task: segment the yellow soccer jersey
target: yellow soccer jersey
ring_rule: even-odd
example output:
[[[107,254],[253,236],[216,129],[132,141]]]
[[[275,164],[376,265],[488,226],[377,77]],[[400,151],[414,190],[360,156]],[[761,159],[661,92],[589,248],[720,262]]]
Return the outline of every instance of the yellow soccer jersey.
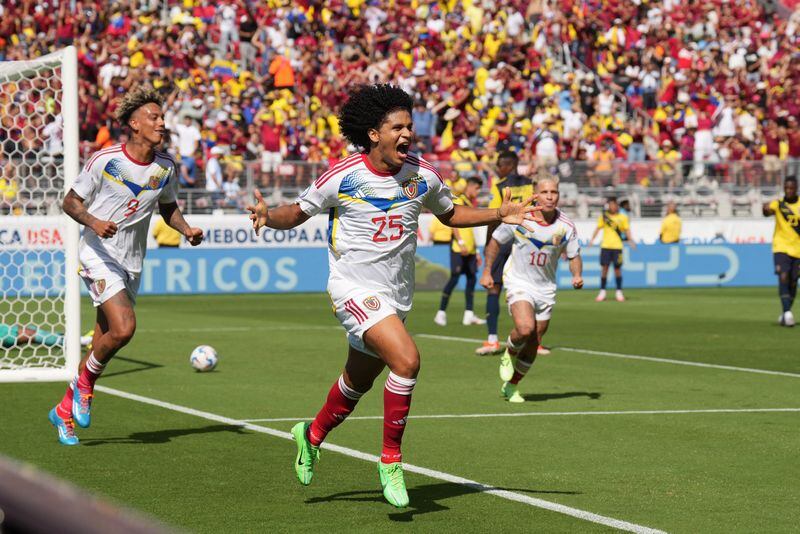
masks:
[[[680,237],[682,222],[679,216],[675,213],[669,214],[663,219],[660,232],[662,242],[666,244],[679,242]]]
[[[473,228],[458,228],[457,230],[459,237],[469,254],[476,254],[476,245]],[[453,203],[457,205],[471,206],[472,205],[468,198],[464,195],[461,195],[454,199]],[[455,237],[455,233],[453,233],[451,247],[454,252],[461,253],[461,246],[457,241]]]
[[[775,200],[771,202],[769,206],[774,212],[776,222],[773,237],[773,246],[772,248],[774,253],[784,253],[796,258],[800,258],[800,199],[792,203],[788,203],[783,200]]]
[[[597,227],[603,229],[603,236],[600,248],[618,250],[623,250],[623,245],[620,233],[625,232],[629,230],[629,225],[627,216],[621,213],[612,214],[608,212],[604,212],[598,219]]]
[[[531,179],[517,174],[512,174],[503,179],[499,179],[494,182],[491,189],[491,198],[488,207],[493,210],[500,207],[502,203],[504,191],[507,187],[511,189],[511,200],[519,202],[524,200],[533,195],[534,191],[534,185]]]

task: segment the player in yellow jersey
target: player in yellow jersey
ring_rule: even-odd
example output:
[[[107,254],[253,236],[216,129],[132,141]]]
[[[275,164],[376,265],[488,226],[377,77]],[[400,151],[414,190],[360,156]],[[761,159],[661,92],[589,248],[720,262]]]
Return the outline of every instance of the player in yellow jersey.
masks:
[[[667,206],[667,213],[662,222],[659,235],[660,243],[669,244],[679,243],[682,225],[681,219],[677,212],[677,208],[675,202],[669,202]]]
[[[466,276],[465,303],[465,310],[462,321],[463,325],[482,325],[486,322],[474,315],[474,291],[477,280],[477,270],[480,264],[480,259],[477,253],[474,233],[472,228],[453,228],[450,256],[451,276],[443,290],[439,309],[435,315],[434,322],[441,326],[446,326],[447,322],[446,311],[450,297],[462,274]],[[466,186],[462,193],[455,198],[453,202],[457,205],[473,206],[478,196],[482,183],[482,179],[472,177],[465,181]]]
[[[518,174],[517,170],[519,158],[515,152],[505,151],[499,154],[496,165],[498,177],[494,182],[491,189],[490,209],[497,209],[501,204],[506,190],[510,190],[511,198],[517,201],[521,201],[533,195],[533,181],[529,178]],[[488,355],[497,353],[501,351],[498,338],[499,300],[503,285],[503,271],[506,263],[511,253],[511,242],[500,249],[491,267],[491,273],[494,284],[487,292],[486,315],[488,334],[488,339],[475,352],[479,355]],[[486,244],[488,245],[494,231],[499,224],[491,224],[487,227]]]
[[[607,200],[607,210],[602,213],[598,219],[597,227],[590,240],[589,246],[591,246],[598,234],[602,231],[600,262],[601,266],[601,288],[595,300],[599,302],[606,300],[606,285],[609,266],[613,264],[616,281],[616,290],[615,299],[622,303],[625,299],[622,289],[622,261],[623,243],[622,234],[626,235],[631,248],[635,250],[636,246],[631,231],[629,221],[627,216],[619,212],[619,205],[616,197],[612,197]]]
[[[776,221],[773,239],[773,254],[775,270],[779,280],[779,294],[783,311],[778,322],[783,326],[791,327],[796,324],[791,309],[797,292],[798,278],[800,274],[800,199],[798,199],[798,185],[796,177],[790,176],[785,179],[784,186],[784,196],[782,200],[775,200],[762,206],[764,216],[775,216]]]

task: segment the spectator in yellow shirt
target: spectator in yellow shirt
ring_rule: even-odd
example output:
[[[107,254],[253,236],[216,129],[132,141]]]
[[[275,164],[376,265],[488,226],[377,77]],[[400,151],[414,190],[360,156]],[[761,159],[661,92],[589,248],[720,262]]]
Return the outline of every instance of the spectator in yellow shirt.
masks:
[[[660,241],[665,244],[679,243],[682,225],[682,221],[678,214],[675,202],[669,202],[667,206],[667,213],[662,222],[660,233]]]
[[[156,222],[152,232],[153,237],[155,238],[159,248],[179,248],[181,241],[181,234],[177,231],[168,225],[166,223],[160,216]]]
[[[451,275],[443,290],[439,308],[434,319],[435,323],[441,326],[446,326],[447,322],[446,310],[450,297],[462,274],[466,275],[465,310],[462,321],[464,325],[484,325],[486,321],[475,316],[474,311],[474,291],[477,279],[477,271],[480,261],[477,252],[473,228],[452,228],[453,235],[450,255]],[[463,194],[454,199],[454,204],[474,206],[482,185],[482,180],[473,176],[466,181],[466,187]]]
[[[459,176],[464,178],[475,176],[478,159],[476,154],[469,146],[469,142],[465,137],[458,141],[458,149],[451,152],[450,158],[453,163],[454,169]]]
[[[621,270],[623,259],[623,243],[622,236],[627,234],[627,239],[632,249],[636,248],[627,216],[619,212],[619,205],[616,197],[612,197],[607,200],[607,210],[602,213],[598,219],[597,227],[589,242],[590,247],[598,234],[602,231],[600,262],[601,266],[601,289],[595,300],[599,302],[606,300],[606,285],[609,266],[613,263],[616,282],[616,292],[615,297],[617,301],[621,302],[625,300],[622,290],[622,274]]]

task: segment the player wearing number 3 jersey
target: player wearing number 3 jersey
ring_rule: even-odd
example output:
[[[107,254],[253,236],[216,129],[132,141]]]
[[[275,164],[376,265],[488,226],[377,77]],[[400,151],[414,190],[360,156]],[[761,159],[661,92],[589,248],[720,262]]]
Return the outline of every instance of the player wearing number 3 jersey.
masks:
[[[129,92],[119,105],[117,117],[122,126],[130,130],[130,139],[127,144],[116,145],[99,152],[89,159],[65,198],[63,205],[64,212],[84,226],[79,252],[80,274],[97,309],[97,316],[91,350],[80,363],[78,376],[70,383],[62,400],[49,414],[49,420],[57,428],[60,442],[66,445],[79,444],[74,432],[74,423],[82,427],[89,427],[94,385],[108,362],[133,336],[136,321],[133,309],[146,248],[146,242],[150,218],[157,206],[166,222],[185,236],[192,245],[198,245],[203,239],[202,231],[187,224],[177,206],[176,191],[178,180],[175,164],[171,157],[155,150],[162,144],[165,131],[161,99],[157,92],[141,88]]]
[[[529,223],[525,226],[502,224],[494,231],[486,249],[486,267],[481,278],[481,284],[488,289],[495,284],[490,267],[504,244],[513,243],[511,259],[506,265],[503,280],[506,290],[508,306],[515,325],[508,338],[506,351],[501,358],[500,376],[504,383],[500,392],[511,402],[524,402],[524,398],[518,392],[517,385],[527,372],[535,359],[541,338],[547,330],[555,301],[557,282],[557,265],[562,253],[568,258],[573,288],[580,289],[583,285],[580,251],[575,225],[557,207],[559,196],[558,184],[555,180],[547,178],[539,181],[535,188],[542,211],[540,220]]]
[[[357,88],[341,109],[339,119],[341,130],[350,142],[363,149],[333,167],[306,190],[293,205],[268,210],[259,192],[255,191],[256,205],[247,207],[256,232],[263,226],[281,229],[297,226],[315,214],[326,213],[329,219],[329,292],[337,318],[345,328],[349,342],[349,354],[343,373],[333,385],[321,410],[311,423],[300,422],[291,430],[298,445],[294,468],[301,484],[311,483],[321,444],[327,434],[351,413],[360,399],[387,366],[390,371],[384,390],[383,447],[378,469],[384,496],[393,506],[404,507],[408,502],[401,461],[400,448],[420,363],[417,347],[405,327],[404,320],[411,307],[414,288],[414,262],[419,214],[423,208],[430,209],[443,223],[453,227],[472,227],[500,221],[518,225],[531,218],[533,196],[514,203],[507,198],[498,209],[479,209],[468,206],[454,206],[449,191],[434,168],[420,157],[409,152],[413,139],[411,116],[413,99],[400,89],[389,85],[371,85]]]

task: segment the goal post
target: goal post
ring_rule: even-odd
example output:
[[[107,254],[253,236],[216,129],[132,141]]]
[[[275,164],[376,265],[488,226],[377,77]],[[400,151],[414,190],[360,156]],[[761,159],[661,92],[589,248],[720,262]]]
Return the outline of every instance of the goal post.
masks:
[[[61,202],[79,173],[78,80],[76,48],[71,46],[48,55],[25,61],[0,62],[0,366],[0,382],[36,380],[51,381],[68,380],[75,375],[81,357],[80,336],[80,295],[78,273],[79,225],[61,211]]]

